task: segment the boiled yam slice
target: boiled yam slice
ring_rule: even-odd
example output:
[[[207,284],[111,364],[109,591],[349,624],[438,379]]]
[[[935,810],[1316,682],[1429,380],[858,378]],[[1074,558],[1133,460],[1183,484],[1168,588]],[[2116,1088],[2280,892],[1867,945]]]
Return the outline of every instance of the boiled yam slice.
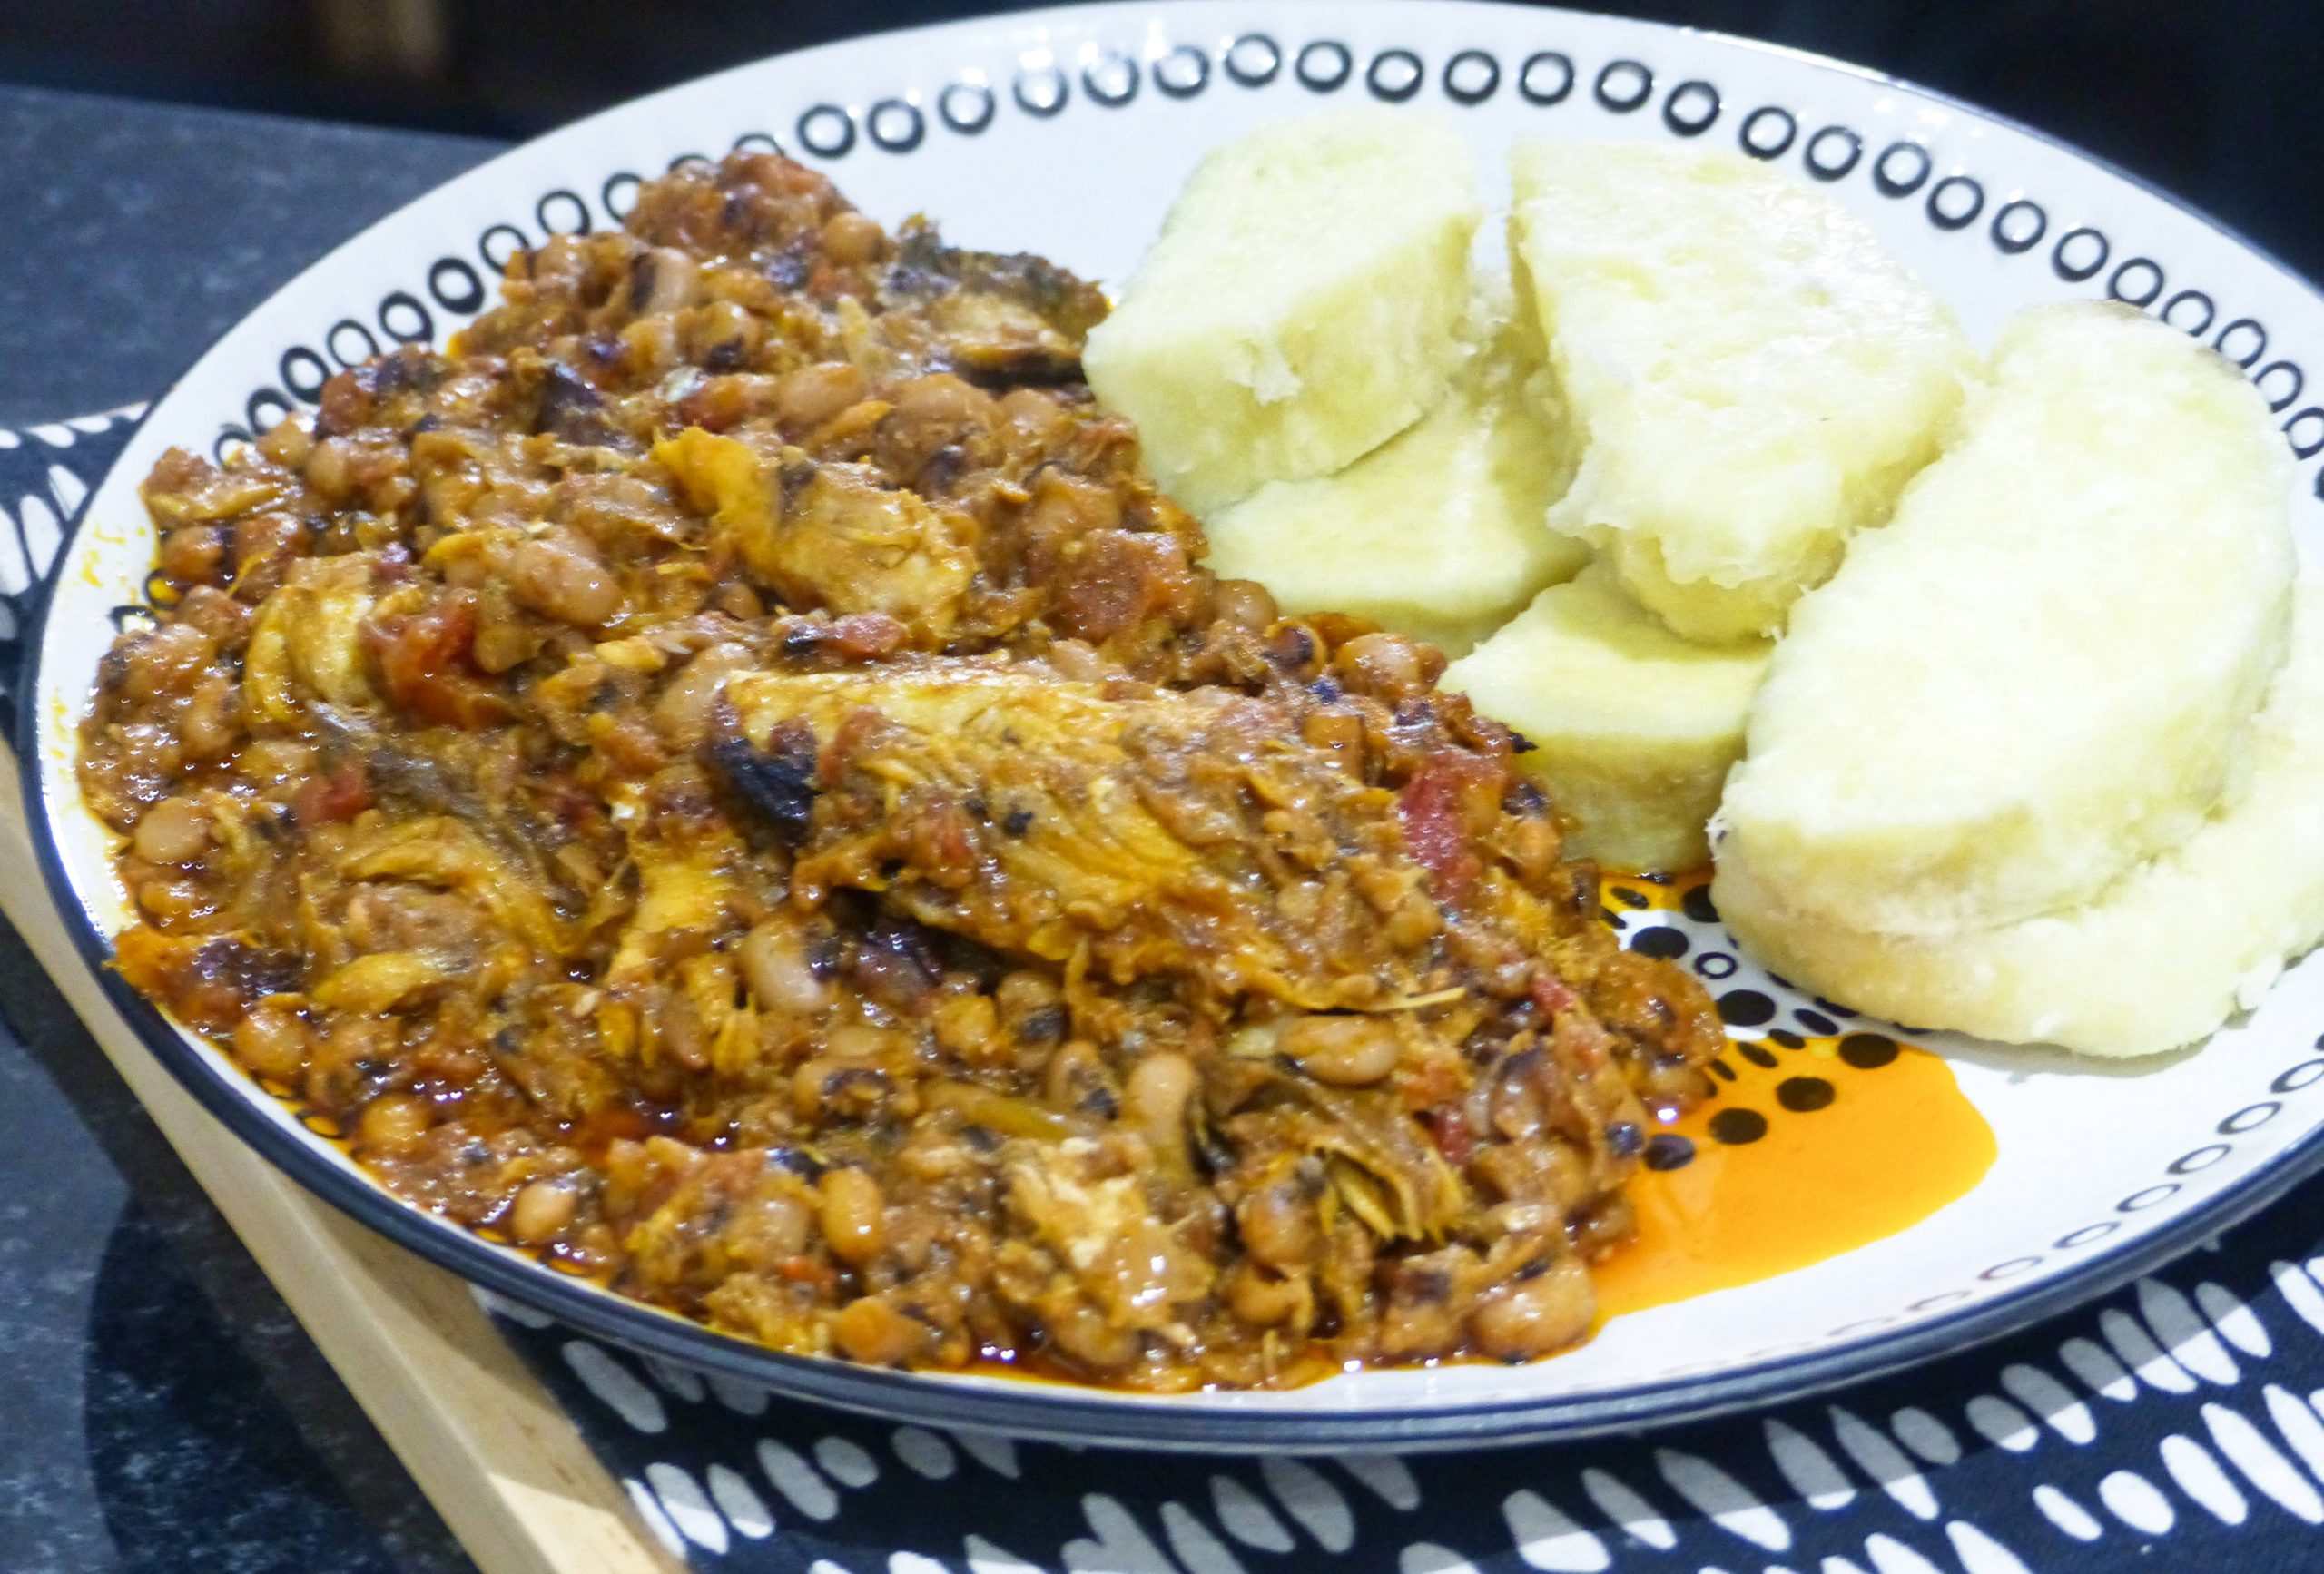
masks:
[[[2290,654],[2255,726],[2247,779],[2189,840],[2111,883],[2087,905],[1992,929],[1933,938],[1884,937],[1797,919],[1771,896],[1757,867],[1723,851],[1713,896],[1724,920],[1754,957],[1794,982],[1866,1013],[2003,1041],[2053,1043],[2089,1054],[2121,1057],[2161,1052],[2206,1037],[2324,935],[2324,587],[2310,580],[2300,586]]]
[[[1730,152],[1659,145],[1521,143],[1512,152],[1512,256],[1538,316],[1561,392],[1587,440],[1574,486],[1551,513],[1552,526],[1596,543],[1634,596],[1689,638],[1726,640],[1778,631],[1792,601],[1836,570],[1850,533],[1886,518],[1902,485],[1935,455],[1939,433],[1957,406],[1974,356],[1943,305],[1854,218],[1795,180]]]
[[[1341,610],[1462,654],[1544,588],[1571,576],[1588,558],[1588,547],[1546,528],[1542,515],[1571,473],[1553,425],[1524,390],[1522,368],[1496,352],[1463,372],[1444,401],[1418,423],[1333,477],[1274,484],[1205,521],[1212,567],[1224,576],[1256,579],[1266,585],[1287,614]]]
[[[1408,427],[1440,399],[1464,350],[1458,331],[1469,297],[1469,247],[1482,213],[1468,145],[1448,123],[1410,113],[1368,109],[1271,124],[1208,155],[1188,181],[1114,312],[1088,336],[1083,366],[1099,399],[1137,422],[1154,475],[1181,502],[1200,515],[1238,499],[1271,480],[1307,478],[1334,472]]]
[[[1683,640],[1630,600],[1602,565],[1541,593],[1525,611],[1446,671],[1441,687],[1467,694],[1482,712],[1505,723],[1536,746],[1518,762],[1544,784],[1557,806],[1581,821],[1567,847],[1610,867],[1640,871],[1688,870],[1708,861],[1705,830],[1729,768],[1742,753],[1746,718],[1770,657],[1768,641],[1708,646]]]
[[[1797,918],[1864,932],[1930,935],[1992,926],[2083,902],[2125,870],[2191,835],[2230,780],[2254,714],[2286,648],[2294,561],[2287,524],[2288,454],[2261,398],[2225,361],[2173,330],[2124,308],[2082,304],[2027,311],[2003,332],[1990,389],[1977,395],[1945,457],[1913,484],[1887,527],[1858,536],[1841,572],[1797,607],[1751,716],[1748,754],[1725,793],[1717,855],[1747,862],[1768,901]]]

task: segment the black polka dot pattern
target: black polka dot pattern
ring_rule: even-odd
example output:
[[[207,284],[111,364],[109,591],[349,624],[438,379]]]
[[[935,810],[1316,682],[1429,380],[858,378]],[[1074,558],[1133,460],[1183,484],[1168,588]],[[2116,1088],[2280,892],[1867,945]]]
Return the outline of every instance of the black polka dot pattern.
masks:
[[[1671,926],[1655,926],[1640,930],[1630,939],[1630,949],[1647,956],[1664,960],[1678,959],[1685,955],[1690,943],[1682,930]]]
[[[1675,1134],[1664,1133],[1653,1136],[1646,1142],[1642,1161],[1646,1168],[1656,1171],[1669,1171],[1682,1167],[1692,1160],[1695,1154],[1694,1144],[1689,1139]]]
[[[1893,1063],[1900,1051],[1896,1041],[1882,1035],[1872,1033],[1855,1033],[1844,1038],[1837,1048],[1840,1058],[1849,1065],[1860,1070],[1878,1069]]]
[[[1799,1076],[1787,1078],[1779,1084],[1776,1090],[1777,1100],[1785,1109],[1797,1113],[1811,1113],[1827,1108],[1835,1101],[1837,1091],[1832,1083],[1823,1077],[1813,1076]]]

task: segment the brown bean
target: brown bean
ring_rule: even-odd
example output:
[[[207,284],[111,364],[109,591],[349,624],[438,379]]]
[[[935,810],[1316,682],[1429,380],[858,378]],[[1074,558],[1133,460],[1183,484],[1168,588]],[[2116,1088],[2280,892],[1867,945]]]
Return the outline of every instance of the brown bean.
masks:
[[[1392,703],[1424,687],[1441,674],[1445,662],[1441,653],[1399,634],[1382,632],[1357,636],[1341,647],[1334,658],[1334,667],[1350,689]]]
[[[875,1260],[885,1244],[884,1198],[878,1182],[865,1170],[851,1167],[830,1170],[822,1177],[819,1190],[821,1222],[826,1243],[834,1256],[852,1266],[862,1267]]]
[[[631,298],[634,313],[644,316],[675,311],[688,304],[695,295],[700,268],[693,255],[672,247],[656,247],[637,258],[632,264]]]
[[[891,419],[919,425],[986,429],[999,418],[999,407],[990,395],[950,373],[931,373],[906,384],[894,396]]]
[[[141,702],[186,690],[216,653],[213,642],[195,627],[182,622],[162,626],[125,647],[125,668],[120,688],[126,698]]]
[[[1032,1048],[1055,1044],[1063,1036],[1070,1019],[1057,985],[1041,973],[1021,969],[1002,977],[993,993],[1003,1028],[1014,1038]]]
[[[391,1156],[405,1155],[416,1147],[432,1125],[432,1111],[425,1100],[409,1095],[389,1094],[375,1099],[364,1109],[358,1125],[358,1146],[369,1153]]]
[[[1019,388],[1000,397],[998,411],[1009,429],[1010,446],[1014,450],[1035,454],[1065,445],[1078,427],[1071,414],[1055,396],[1039,389]]]
[[[1253,1260],[1286,1274],[1310,1266],[1321,1246],[1321,1238],[1312,1204],[1290,1183],[1277,1183],[1246,1196],[1236,1209],[1236,1220],[1245,1248]]]
[[[1291,1022],[1281,1034],[1281,1048],[1314,1078],[1337,1086],[1360,1087],[1376,1083],[1394,1070],[1400,1058],[1400,1047],[1394,1028],[1385,1021],[1364,1016],[1307,1016]]]
[[[1349,712],[1331,710],[1313,712],[1302,722],[1302,740],[1316,747],[1328,750],[1340,756],[1342,763],[1354,770],[1361,770],[1363,763],[1364,724],[1360,717]]]
[[[758,320],[738,303],[720,300],[688,312],[682,320],[689,359],[720,371],[731,372],[749,363],[761,331]]]
[[[1109,1321],[1101,1312],[1087,1306],[1073,1306],[1053,1318],[1048,1330],[1054,1343],[1068,1357],[1089,1371],[1112,1372],[1128,1366],[1137,1358],[1141,1346],[1137,1332]]]
[[[1579,1260],[1565,1256],[1537,1274],[1505,1285],[1480,1304],[1469,1321],[1478,1350],[1497,1359],[1512,1362],[1534,1360],[1572,1344],[1587,1333],[1595,1313],[1595,1295],[1586,1269]]]
[[[816,1016],[831,1003],[831,987],[817,976],[798,932],[789,925],[770,920],[754,927],[745,937],[739,955],[743,975],[754,999],[766,1008],[803,1017]]]
[[[861,399],[866,383],[862,373],[846,362],[823,362],[803,367],[785,375],[776,396],[776,414],[782,426],[793,433],[802,433],[822,425]]]
[[[1186,1116],[1198,1079],[1193,1063],[1184,1055],[1163,1050],[1144,1056],[1130,1068],[1123,1090],[1123,1119],[1142,1136],[1157,1161],[1174,1172],[1184,1174],[1189,1164]]]
[[[1281,616],[1275,597],[1259,582],[1245,579],[1220,579],[1213,588],[1214,617],[1254,633],[1262,633]]]
[[[1226,1294],[1229,1308],[1238,1320],[1256,1327],[1270,1327],[1296,1320],[1303,1321],[1312,1313],[1313,1293],[1304,1277],[1281,1276],[1248,1262],[1237,1268],[1229,1282]]]
[[[218,525],[192,524],[172,530],[161,542],[158,563],[163,576],[182,585],[209,581],[223,561],[227,535]]]
[[[528,1245],[539,1245],[563,1232],[576,1216],[579,1198],[574,1188],[562,1178],[543,1178],[529,1183],[517,1193],[510,1206],[507,1220],[508,1232],[517,1242]]]
[[[698,746],[707,737],[713,711],[728,676],[753,664],[753,658],[746,647],[731,642],[710,645],[693,657],[666,687],[655,704],[654,719],[656,728],[673,747],[689,749]]]
[[[156,864],[189,864],[201,859],[210,846],[212,820],[210,811],[195,798],[181,795],[162,799],[150,807],[139,820],[132,841],[137,856]]]
[[[924,1351],[931,1332],[927,1326],[877,1298],[867,1296],[848,1303],[834,1318],[832,1330],[834,1342],[847,1358],[867,1364],[899,1365]]]
[[[619,583],[606,568],[577,552],[537,538],[518,544],[509,554],[507,574],[510,594],[522,606],[578,626],[597,627],[613,619],[621,610],[625,600]]]
[[[295,471],[302,467],[314,441],[310,427],[310,418],[289,416],[278,422],[257,440],[256,446],[261,455],[273,463]]]
[[[294,1007],[276,997],[259,1001],[236,1027],[232,1042],[237,1058],[251,1071],[281,1082],[294,1082],[304,1066],[310,1049],[311,1037]]]
[[[822,224],[820,237],[825,257],[836,266],[852,266],[875,261],[882,254],[886,245],[886,235],[877,221],[861,212],[846,211],[833,215]]]

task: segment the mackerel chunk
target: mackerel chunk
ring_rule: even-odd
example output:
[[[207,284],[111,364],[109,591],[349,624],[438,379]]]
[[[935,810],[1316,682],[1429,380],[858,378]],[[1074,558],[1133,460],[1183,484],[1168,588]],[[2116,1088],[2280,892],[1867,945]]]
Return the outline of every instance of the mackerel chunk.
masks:
[[[1365,784],[1329,750],[1305,743],[1285,705],[1235,694],[1143,689],[1117,699],[1101,684],[1064,681],[1036,668],[949,660],[901,671],[738,675],[727,686],[747,743],[763,756],[813,753],[818,793],[794,877],[794,891],[842,886],[880,893],[920,920],[1006,951],[1065,962],[1083,953],[1118,982],[1157,973],[1199,980],[1225,996],[1258,993],[1305,1008],[1375,1007],[1427,988],[1433,942],[1443,922],[1423,867],[1405,848],[1395,792]]]

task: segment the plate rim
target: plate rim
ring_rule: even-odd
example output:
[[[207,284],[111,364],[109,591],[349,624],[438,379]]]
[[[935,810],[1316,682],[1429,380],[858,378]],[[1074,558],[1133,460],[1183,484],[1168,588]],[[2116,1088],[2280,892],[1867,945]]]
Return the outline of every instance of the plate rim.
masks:
[[[773,1350],[563,1274],[408,1203],[357,1168],[332,1164],[259,1107],[264,1090],[200,1048],[123,978],[64,864],[53,826],[50,765],[38,747],[41,682],[57,576],[81,548],[91,516],[87,503],[65,526],[21,637],[15,723],[25,823],[46,890],[79,959],[133,1036],[209,1113],[309,1194],[471,1285],[547,1313],[566,1327],[635,1352],[856,1413],[1090,1445],[1173,1451],[1408,1451],[1568,1440],[1690,1422],[1756,1406],[1794,1402],[1985,1343],[2101,1297],[2247,1219],[2324,1168],[2324,1125],[2312,1129],[2220,1190],[2142,1235],[2039,1281],[1897,1330],[1871,1332],[1827,1348],[1586,1393],[1472,1402],[1418,1412],[1342,1405],[1246,1411],[1177,1406],[1097,1388],[1035,1381],[986,1385]],[[1574,15],[1778,57],[1914,96],[2025,137],[2116,179],[2207,229],[2316,297],[2324,294],[2307,275],[2194,203],[2067,140],[1954,94],[1814,52],[1723,32],[1566,6],[1466,0],[1461,5],[1545,20]],[[241,316],[189,363],[189,372],[296,285],[439,191],[528,153],[542,142],[669,94],[778,60],[949,32],[1158,8],[1160,0],[1090,0],[1082,4],[1006,9],[941,23],[881,30],[748,61],[626,100],[518,143],[414,197],[316,259]],[[183,379],[183,372],[128,426],[124,451]],[[1332,13],[1331,0],[1277,0],[1266,8]],[[93,504],[123,467],[117,459],[88,491]]]

